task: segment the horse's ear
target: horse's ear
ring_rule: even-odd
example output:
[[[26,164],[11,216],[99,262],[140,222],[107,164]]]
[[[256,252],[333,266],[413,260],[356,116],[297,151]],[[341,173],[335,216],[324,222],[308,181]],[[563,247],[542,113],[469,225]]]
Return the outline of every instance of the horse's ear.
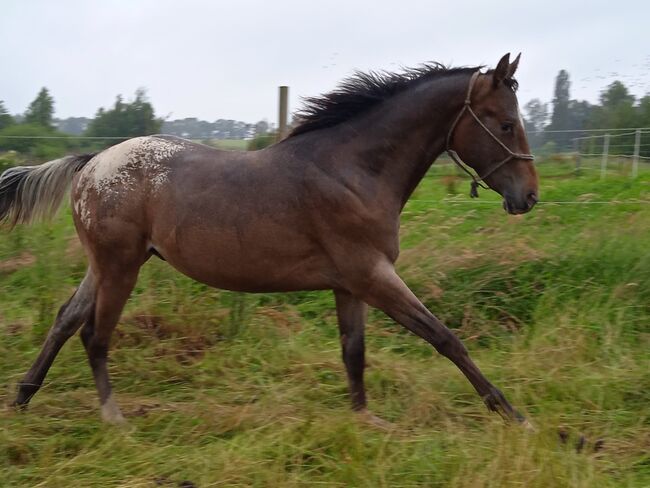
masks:
[[[512,78],[517,70],[521,55],[521,53],[519,53],[515,59],[509,66],[508,73],[506,78]]]
[[[499,84],[501,82],[508,77],[510,65],[509,62],[510,53],[506,53],[500,60],[497,65],[493,73],[493,86],[496,88]]]

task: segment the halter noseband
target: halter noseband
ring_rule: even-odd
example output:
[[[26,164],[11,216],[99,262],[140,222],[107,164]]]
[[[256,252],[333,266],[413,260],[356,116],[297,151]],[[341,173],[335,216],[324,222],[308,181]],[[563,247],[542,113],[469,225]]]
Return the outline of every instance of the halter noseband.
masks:
[[[472,74],[469,84],[467,94],[463,107],[456,117],[449,131],[446,141],[446,151],[451,159],[465,172],[472,178],[470,196],[474,198],[478,197],[477,186],[486,189],[490,189],[481,183],[487,177],[503,165],[513,159],[535,160],[533,154],[514,153],[496,136],[490,130],[478,117],[471,107],[471,96],[475,82],[481,72],[477,71]],[[492,166],[485,174],[476,176],[467,169],[467,164],[463,162],[457,152],[450,147],[454,130],[465,112],[466,110],[476,121],[508,154],[506,158]]]

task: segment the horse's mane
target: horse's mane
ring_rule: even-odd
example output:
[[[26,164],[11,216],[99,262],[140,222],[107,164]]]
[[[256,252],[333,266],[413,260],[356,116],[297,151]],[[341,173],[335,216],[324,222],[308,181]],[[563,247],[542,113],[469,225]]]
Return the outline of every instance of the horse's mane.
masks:
[[[439,63],[433,62],[424,64],[415,68],[409,68],[399,73],[393,73],[384,71],[356,72],[350,77],[342,81],[334,91],[317,97],[308,97],[304,99],[304,107],[296,113],[297,124],[289,135],[290,137],[323,128],[330,127],[351,119],[393,96],[426,81],[439,77],[464,73],[470,74],[483,67],[447,67]],[[517,84],[514,79],[510,79],[508,85],[511,89],[516,90]]]

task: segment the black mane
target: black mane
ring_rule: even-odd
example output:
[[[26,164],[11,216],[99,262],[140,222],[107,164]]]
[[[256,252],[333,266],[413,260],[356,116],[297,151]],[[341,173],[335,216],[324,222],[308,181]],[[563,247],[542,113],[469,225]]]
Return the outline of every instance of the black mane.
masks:
[[[471,74],[482,67],[463,67],[449,68],[439,63],[428,63],[418,67],[407,69],[400,73],[393,73],[385,71],[356,72],[350,77],[342,81],[334,91],[320,96],[304,98],[304,108],[296,113],[298,124],[290,133],[289,137],[324,128],[333,126],[350,119],[383,101],[420,83],[437,77],[464,73]]]

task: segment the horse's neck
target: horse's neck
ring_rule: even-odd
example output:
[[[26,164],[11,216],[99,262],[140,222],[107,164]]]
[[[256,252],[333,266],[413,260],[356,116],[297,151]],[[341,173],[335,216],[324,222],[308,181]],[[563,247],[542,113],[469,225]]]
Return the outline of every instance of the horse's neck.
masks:
[[[437,157],[445,150],[447,134],[454,119],[461,107],[466,88],[465,77],[454,76],[430,81],[417,88],[400,94],[386,101],[351,127],[356,133],[354,144],[357,148],[363,148],[358,159],[358,163],[368,168],[369,177],[376,178],[381,186],[389,193],[393,195],[402,208]]]

